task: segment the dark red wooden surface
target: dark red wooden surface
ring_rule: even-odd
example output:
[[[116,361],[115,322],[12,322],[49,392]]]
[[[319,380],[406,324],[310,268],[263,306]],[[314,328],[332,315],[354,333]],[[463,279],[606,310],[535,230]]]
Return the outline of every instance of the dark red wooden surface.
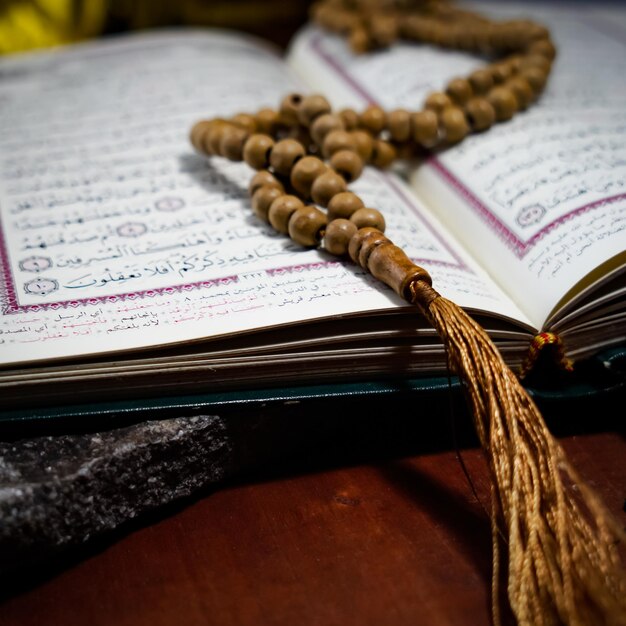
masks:
[[[488,624],[491,553],[488,518],[482,504],[476,501],[454,452],[445,452],[371,464],[340,468],[225,487],[137,528],[48,575],[47,579],[11,592],[0,607],[1,626],[83,626],[260,625],[301,626],[462,625]],[[623,505],[626,494],[626,443],[619,433],[602,433],[562,439],[570,458],[616,514],[626,521]],[[486,504],[488,485],[481,455],[474,449],[462,453],[479,495]]]

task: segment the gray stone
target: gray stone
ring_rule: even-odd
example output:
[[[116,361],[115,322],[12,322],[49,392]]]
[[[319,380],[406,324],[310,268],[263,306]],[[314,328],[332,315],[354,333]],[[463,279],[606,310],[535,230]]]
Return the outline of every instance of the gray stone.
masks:
[[[192,493],[202,487],[222,480],[232,464],[232,444],[222,419],[215,416],[196,416],[152,421],[95,434],[78,434],[40,437],[12,442],[0,442],[0,570],[5,571],[27,558],[83,542],[147,511]]]

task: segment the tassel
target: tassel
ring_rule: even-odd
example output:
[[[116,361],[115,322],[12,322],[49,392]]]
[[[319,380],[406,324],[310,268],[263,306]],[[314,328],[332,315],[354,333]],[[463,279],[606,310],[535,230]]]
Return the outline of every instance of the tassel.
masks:
[[[350,240],[350,257],[418,308],[439,334],[447,351],[450,367],[462,381],[472,412],[476,430],[490,470],[492,485],[492,534],[494,561],[492,584],[493,624],[501,624],[498,604],[500,535],[504,536],[508,549],[508,596],[511,608],[520,626],[551,626],[561,624],[573,626],[626,626],[626,582],[619,552],[619,543],[625,544],[626,534],[600,500],[584,482],[569,462],[561,446],[549,431],[538,409],[483,328],[460,308],[433,289],[427,271],[411,262],[405,253],[375,228],[363,228]]]
[[[412,302],[417,305],[442,338],[448,352],[451,369],[460,377],[472,409],[475,426],[489,465],[492,481],[492,521],[500,520],[508,548],[508,596],[512,610],[521,626],[543,626],[565,623],[574,626],[626,625],[626,582],[621,565],[618,543],[625,541],[626,535],[599,499],[583,481],[567,459],[561,446],[550,433],[537,407],[509,368],[484,330],[457,305],[440,296],[425,281],[414,281],[409,287]],[[496,562],[493,577],[494,624],[500,623],[497,605],[499,569]],[[494,559],[498,561],[500,532],[493,532]]]

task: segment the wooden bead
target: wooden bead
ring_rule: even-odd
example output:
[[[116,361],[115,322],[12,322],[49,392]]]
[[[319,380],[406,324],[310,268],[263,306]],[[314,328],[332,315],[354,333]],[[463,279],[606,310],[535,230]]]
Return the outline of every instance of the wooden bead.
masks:
[[[340,116],[327,113],[321,115],[315,119],[310,128],[311,137],[317,146],[321,147],[326,136],[331,132],[335,130],[345,130],[345,124]]]
[[[402,109],[397,109],[390,112],[387,119],[387,127],[392,140],[398,142],[405,142],[410,139],[411,133],[410,113],[406,110]]]
[[[356,145],[351,133],[344,130],[333,130],[327,134],[322,145],[322,152],[325,158],[329,158],[336,152],[343,150],[349,150],[356,151]]]
[[[528,82],[536,95],[540,93],[544,89],[547,79],[547,73],[538,67],[530,67],[522,69],[519,75]]]
[[[330,221],[338,219],[348,219],[358,210],[364,207],[364,204],[360,197],[349,191],[345,191],[334,195],[328,204],[327,209],[328,217]]]
[[[378,230],[372,227],[365,227],[358,230],[349,241],[348,251],[351,259],[362,267],[367,268],[367,260],[372,251],[376,246],[389,241],[387,237]]]
[[[332,254],[339,256],[347,255],[349,242],[351,238],[358,230],[356,225],[349,220],[340,218],[331,220],[327,225],[323,239],[324,248]]]
[[[275,144],[270,154],[270,165],[278,174],[285,175],[289,175],[296,161],[305,156],[305,150],[301,143],[293,139],[283,139]]]
[[[251,180],[248,187],[248,192],[251,197],[257,190],[263,186],[275,187],[284,193],[284,186],[272,173],[266,170],[261,170],[254,175]]]
[[[192,145],[196,150],[201,153],[206,154],[205,149],[203,143],[204,136],[207,130],[211,127],[213,120],[202,120],[195,123],[192,127],[189,138]]]
[[[475,94],[480,95],[485,94],[493,87],[494,83],[492,73],[486,69],[482,68],[471,73],[469,77],[469,81]]]
[[[216,119],[210,126],[206,128],[203,137],[203,146],[206,154],[211,155],[220,155],[220,148],[222,133],[231,125],[224,120]]]
[[[372,37],[377,47],[388,47],[395,41],[398,35],[398,28],[397,21],[393,15],[385,15],[384,13],[376,14],[376,19],[372,19],[369,25],[371,37]]]
[[[323,114],[331,112],[331,106],[324,96],[316,94],[312,94],[303,98],[297,111],[298,121],[305,126],[309,126],[314,120],[316,118]]]
[[[456,143],[462,140],[469,133],[469,126],[463,110],[458,107],[448,107],[439,114],[441,126],[442,127],[445,140],[448,144]]]
[[[284,234],[288,234],[288,223],[293,213],[299,208],[304,207],[304,203],[296,196],[287,194],[277,197],[271,204],[268,213],[268,218],[271,225],[279,232]]]
[[[357,113],[353,109],[349,108],[345,108],[340,111],[339,115],[343,122],[346,130],[353,130],[357,128],[359,123],[359,117]]]
[[[374,105],[370,105],[360,114],[359,126],[364,129],[375,135],[379,134],[386,126],[386,112],[381,107]]]
[[[478,131],[482,131],[488,129],[494,124],[496,117],[494,108],[487,99],[482,97],[480,98],[473,98],[465,105],[465,111],[466,117],[472,129]]]
[[[488,68],[491,73],[493,80],[495,85],[501,84],[510,78],[512,74],[512,68],[507,63],[501,62],[491,64]]]
[[[345,181],[342,176],[331,170],[328,170],[317,177],[313,183],[311,189],[311,196],[315,203],[323,207],[327,206],[332,197],[341,192],[346,191],[347,186]]]
[[[327,166],[318,158],[314,156],[306,156],[297,161],[291,171],[290,178],[291,186],[303,197],[308,199],[311,195],[311,187],[316,179],[327,170]]]
[[[274,186],[264,185],[257,189],[252,196],[251,201],[252,208],[255,214],[261,219],[268,222],[268,215],[269,209],[274,200],[283,195],[283,191]]]
[[[557,51],[553,43],[550,39],[540,39],[531,42],[526,51],[530,54],[538,54],[542,55],[548,59],[549,61],[553,61],[555,59]]]
[[[520,71],[527,68],[533,67],[537,67],[542,70],[547,74],[551,71],[551,62],[545,56],[538,54],[531,54],[521,58]]]
[[[442,92],[431,92],[427,97],[424,103],[424,108],[431,111],[438,112],[437,113],[450,106],[453,104],[451,98],[446,94]]]
[[[527,80],[523,76],[519,75],[510,79],[505,85],[507,87],[514,93],[516,99],[520,110],[526,109],[528,107],[535,97],[534,91]]]
[[[375,228],[381,232],[384,232],[386,225],[384,217],[381,212],[373,208],[364,208],[357,209],[350,217],[350,221],[354,223],[358,228],[371,227]]]
[[[511,119],[518,109],[518,103],[512,90],[503,86],[496,86],[491,90],[487,96],[489,103],[493,106],[496,116],[496,121],[505,121]]]
[[[374,142],[372,154],[369,162],[376,167],[382,169],[389,167],[397,158],[397,150],[388,142],[383,140],[377,139]]]
[[[455,78],[449,82],[446,88],[446,93],[455,104],[463,106],[473,95],[473,90],[469,80],[462,78]]]
[[[417,281],[422,281],[432,286],[432,280],[428,272],[423,268],[413,263],[402,249],[387,240],[373,245],[367,256],[366,267],[373,276],[386,284],[407,301],[412,301],[409,289],[411,284]]]
[[[263,108],[257,112],[255,118],[257,126],[257,132],[271,135],[275,132],[279,119],[279,115],[277,111],[269,108]]]
[[[369,162],[374,148],[374,140],[372,136],[368,131],[362,130],[355,130],[350,132],[351,135],[354,141],[356,152],[361,157],[364,162]]]
[[[232,124],[239,128],[246,130],[249,134],[257,132],[257,125],[255,117],[252,115],[244,113],[240,113],[232,117],[231,120]]]
[[[243,147],[243,160],[251,167],[258,170],[264,169],[269,166],[269,158],[275,143],[273,139],[268,135],[264,134],[253,134],[248,138]]]
[[[334,153],[330,159],[330,166],[338,173],[349,183],[357,180],[363,171],[364,163],[360,156],[355,152],[351,150],[341,150]]]
[[[505,58],[502,62],[508,65],[511,72],[511,76],[517,73],[521,68],[523,58],[521,55],[515,54],[516,55],[511,55]]]
[[[279,110],[281,122],[288,125],[296,125],[298,122],[298,110],[303,98],[301,94],[295,93],[291,93],[284,97],[280,104]]]
[[[424,110],[411,115],[412,137],[418,144],[426,148],[430,148],[436,145],[439,139],[439,129],[438,118],[436,112],[432,110]]]
[[[327,216],[315,206],[305,206],[296,210],[292,215],[289,221],[288,228],[288,233],[292,240],[301,245],[307,247],[316,246],[321,239],[322,231],[327,223]]]
[[[356,54],[362,54],[371,49],[372,45],[371,39],[366,29],[362,27],[351,28],[348,38],[348,43],[351,50]]]
[[[242,127],[232,126],[229,128],[225,128],[221,136],[220,145],[220,154],[226,158],[233,161],[241,161],[242,159],[244,146],[247,142],[249,132]]]

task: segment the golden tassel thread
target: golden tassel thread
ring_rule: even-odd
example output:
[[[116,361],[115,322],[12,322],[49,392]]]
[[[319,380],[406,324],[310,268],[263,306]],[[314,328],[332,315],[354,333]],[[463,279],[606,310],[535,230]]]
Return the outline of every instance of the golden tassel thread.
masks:
[[[509,368],[484,330],[458,306],[439,295],[425,281],[417,280],[408,285],[411,302],[417,305],[442,338],[448,352],[451,367],[462,381],[472,408],[474,423],[492,474],[492,509],[494,562],[493,577],[494,622],[498,624],[500,620],[497,606],[499,563],[497,520],[501,519],[504,537],[508,539],[508,597],[514,614],[521,626],[550,626],[564,623],[574,626],[623,626],[626,622],[626,583],[619,553],[619,543],[625,541],[626,534],[592,490],[586,485],[567,459],[561,446],[550,433],[537,407]]]

